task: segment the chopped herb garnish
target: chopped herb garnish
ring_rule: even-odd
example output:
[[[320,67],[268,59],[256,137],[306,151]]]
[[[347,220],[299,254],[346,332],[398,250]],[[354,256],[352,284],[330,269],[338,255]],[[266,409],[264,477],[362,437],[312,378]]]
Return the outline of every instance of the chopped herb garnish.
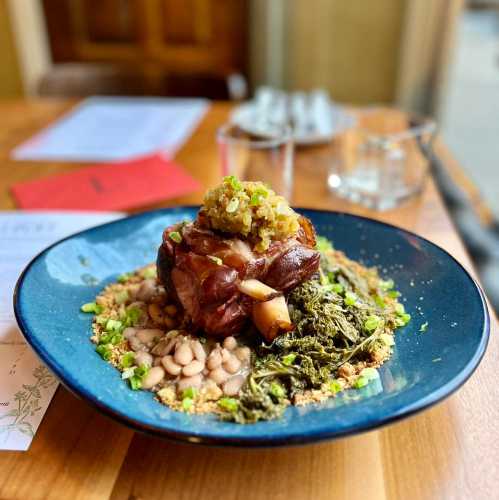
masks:
[[[156,267],[150,267],[146,268],[142,270],[140,274],[146,279],[152,279],[157,278],[157,271]],[[180,241],[173,240],[180,244],[181,238],[180,233],[178,233],[180,237]]]
[[[399,291],[393,290],[391,290],[387,292],[387,296],[391,298],[397,298],[401,295]]]
[[[429,324],[430,323],[426,322],[422,324],[419,331],[422,332],[426,332]]]
[[[96,351],[104,360],[109,361],[110,358],[112,353],[110,347],[107,345],[99,345],[96,347]]]
[[[173,231],[169,233],[169,238],[173,241],[179,244],[181,243],[182,239],[181,233],[177,231]]]
[[[238,191],[242,189],[242,185],[240,181],[233,175],[230,175],[223,178],[224,183],[229,184],[232,188],[234,191]]]
[[[440,357],[432,359],[432,362],[439,362],[443,360],[441,359],[443,358]]]
[[[282,357],[282,363],[287,366],[291,366],[294,362],[296,358],[296,354],[295,353],[291,353]]]
[[[87,303],[82,305],[81,307],[81,311],[86,313],[90,313],[99,314],[103,311],[103,307],[94,302],[90,302],[92,303]]]
[[[329,251],[334,250],[334,248],[331,241],[329,240],[325,237],[321,236],[317,236],[316,241],[316,249],[321,252],[325,252]]]
[[[135,307],[131,307],[126,310],[124,317],[123,316],[122,321],[125,327],[131,326],[135,326],[141,317],[142,313],[142,312],[139,308]]]
[[[184,399],[187,398],[193,399],[197,397],[198,391],[195,387],[189,387],[183,391],[182,396]]]
[[[142,388],[142,382],[141,378],[135,375],[128,378],[128,379],[130,386],[132,390],[138,390]]]
[[[359,375],[355,381],[354,380],[353,387],[356,389],[360,389],[365,386],[368,385],[369,381],[365,376]]]
[[[123,324],[121,321],[112,319],[108,319],[105,326],[105,330],[108,332],[113,332],[118,333],[122,331],[123,329]]]
[[[380,280],[379,286],[381,290],[386,291],[391,290],[395,285],[393,279],[390,279],[386,280]]]
[[[393,346],[395,343],[393,336],[393,335],[385,333],[382,333],[379,337],[380,341],[387,346]]]
[[[355,305],[357,301],[357,297],[355,293],[349,291],[347,292],[346,292],[344,301],[346,306],[351,306]]]
[[[331,393],[335,394],[342,391],[343,389],[343,385],[337,380],[332,380],[329,384],[329,389]]]
[[[123,354],[123,355],[120,363],[122,368],[127,369],[125,368],[129,368],[133,365],[135,358],[135,353],[130,351]]]
[[[282,385],[276,382],[272,382],[270,386],[270,393],[274,396],[279,399],[285,398],[286,394],[285,390],[282,386]]]
[[[238,408],[239,404],[237,400],[232,398],[230,398],[224,397],[226,398],[222,398],[218,401],[218,405],[220,408],[229,412],[236,412]]]
[[[124,381],[125,380],[129,379],[134,376],[135,371],[135,367],[128,367],[123,369],[121,377]]]
[[[338,294],[339,294],[343,293],[344,289],[343,285],[342,285],[339,283],[332,283],[331,288],[332,286],[332,291]]]
[[[192,398],[186,397],[182,399],[182,406],[185,411],[187,411],[192,407],[194,403]]]
[[[401,303],[397,303],[395,306],[395,312],[399,315],[403,315],[405,312],[405,308],[403,304]]]
[[[382,321],[380,317],[375,315],[372,315],[368,316],[364,324],[364,328],[368,331],[372,331],[376,330]]]
[[[395,322],[397,326],[405,326],[411,319],[411,315],[407,313],[404,313],[400,315],[400,316],[396,318]]]

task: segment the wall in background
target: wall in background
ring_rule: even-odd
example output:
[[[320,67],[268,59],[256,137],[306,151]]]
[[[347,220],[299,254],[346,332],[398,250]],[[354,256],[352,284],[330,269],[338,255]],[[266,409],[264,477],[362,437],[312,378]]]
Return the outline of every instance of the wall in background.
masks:
[[[286,10],[284,69],[284,80],[290,89],[309,89],[320,86],[326,87],[336,100],[363,104],[375,102],[391,102],[395,99],[398,72],[399,52],[406,0],[377,0],[373,2],[348,2],[341,0],[288,0]]]
[[[23,92],[20,70],[17,58],[16,49],[12,31],[10,21],[6,0],[0,0],[0,51],[1,55],[0,74],[0,98],[8,98],[21,96]]]

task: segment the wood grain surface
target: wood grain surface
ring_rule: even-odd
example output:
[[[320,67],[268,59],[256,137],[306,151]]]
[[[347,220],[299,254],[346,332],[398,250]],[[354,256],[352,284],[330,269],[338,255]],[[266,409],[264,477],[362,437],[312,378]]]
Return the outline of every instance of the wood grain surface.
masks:
[[[28,452],[0,452],[0,499],[7,499],[213,499],[371,499],[490,499],[499,497],[499,388],[496,371],[499,366],[499,343],[494,319],[490,343],[480,367],[462,388],[444,402],[416,416],[376,431],[327,443],[293,448],[253,450],[209,448],[173,443],[137,433],[101,415],[63,388],[59,388]],[[470,270],[470,263],[430,178],[422,195],[393,211],[374,213],[334,198],[326,190],[320,168],[313,170],[318,151],[310,149],[296,152],[294,205],[307,207],[337,209],[377,218],[417,232],[445,248]],[[11,149],[70,108],[71,101],[8,101],[0,104],[0,209],[14,209],[14,204],[7,188],[16,182],[74,169],[77,165],[10,161],[8,156]],[[204,188],[214,185],[219,179],[218,157],[214,139],[215,129],[226,120],[229,106],[221,103],[214,105],[189,141],[176,156],[177,160],[201,182]],[[442,143],[437,143],[437,151],[443,161],[461,176],[459,167]],[[160,206],[200,202],[201,192],[157,205]]]

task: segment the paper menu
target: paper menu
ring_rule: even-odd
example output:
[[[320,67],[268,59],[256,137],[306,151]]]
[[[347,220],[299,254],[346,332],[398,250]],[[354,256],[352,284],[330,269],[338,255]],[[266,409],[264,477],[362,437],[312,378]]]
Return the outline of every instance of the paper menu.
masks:
[[[16,281],[26,264],[42,249],[61,238],[80,230],[119,218],[122,214],[114,212],[22,212],[0,212],[0,449],[27,450],[57,387],[57,383],[55,379],[26,343],[15,322],[12,304],[12,296]]]
[[[209,101],[204,99],[106,97],[93,97],[87,99],[56,122],[13,150],[12,157],[19,160],[50,160],[82,162],[115,161],[145,155],[158,150],[164,151],[172,155],[190,135],[201,119],[209,106]]]

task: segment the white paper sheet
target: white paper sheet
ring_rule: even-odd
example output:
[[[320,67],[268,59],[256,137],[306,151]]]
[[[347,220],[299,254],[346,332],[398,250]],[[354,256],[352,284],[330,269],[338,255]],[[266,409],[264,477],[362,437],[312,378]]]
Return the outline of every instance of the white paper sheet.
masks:
[[[106,212],[21,212],[0,212],[0,449],[27,450],[57,387],[57,381],[26,343],[15,322],[12,303],[12,295],[16,281],[26,264],[44,248],[57,240],[80,230],[119,218],[123,214]]]
[[[19,160],[52,160],[81,162],[116,161],[145,155],[160,150],[172,155],[190,135],[209,107],[209,101],[201,99],[146,98],[92,97],[84,101],[68,114],[13,150],[11,156]]]

